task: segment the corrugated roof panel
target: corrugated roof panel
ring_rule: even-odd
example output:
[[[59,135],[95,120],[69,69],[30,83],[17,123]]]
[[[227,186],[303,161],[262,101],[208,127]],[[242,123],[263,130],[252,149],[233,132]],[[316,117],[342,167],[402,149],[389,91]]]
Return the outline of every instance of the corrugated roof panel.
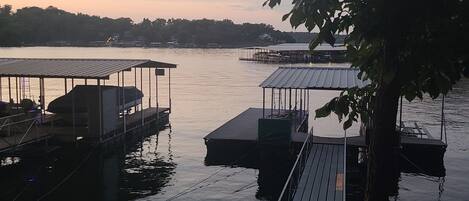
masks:
[[[274,72],[264,81],[260,85],[260,87],[267,88],[277,88],[308,89],[319,89],[342,90],[355,87],[363,87],[371,83],[369,80],[363,81],[357,77],[359,70],[350,68],[326,67],[280,67]]]
[[[7,77],[40,77],[49,78],[53,77],[58,78],[88,78],[93,79],[106,78],[112,74],[131,68],[176,68],[175,64],[166,63],[149,60],[121,59],[41,59],[19,58],[0,58],[0,76]]]

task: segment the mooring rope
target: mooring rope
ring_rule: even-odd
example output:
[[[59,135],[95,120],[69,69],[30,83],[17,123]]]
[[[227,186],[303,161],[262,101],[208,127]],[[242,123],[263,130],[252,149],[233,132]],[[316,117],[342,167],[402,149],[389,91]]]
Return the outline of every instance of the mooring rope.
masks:
[[[193,188],[199,185],[208,180],[219,173],[220,172],[228,168],[230,168],[235,164],[246,157],[249,154],[254,150],[256,149],[254,148],[253,148],[240,157],[229,165],[226,166],[218,170],[211,174],[207,177],[199,181],[180,192],[173,196],[167,199],[167,201],[170,201],[178,198],[199,189],[201,188]]]
[[[413,162],[403,154],[401,152],[400,154],[401,156],[413,166],[419,170],[420,171],[429,176],[431,175],[429,171],[426,171]],[[433,182],[439,182],[439,179],[436,179],[434,180],[430,178],[424,178],[426,179]]]
[[[88,160],[92,155],[92,154],[97,147],[96,145],[88,154],[78,165],[75,169],[74,169],[65,177],[55,186],[50,190],[37,199],[37,201],[43,200],[44,199],[48,196],[54,192],[73,176]]]

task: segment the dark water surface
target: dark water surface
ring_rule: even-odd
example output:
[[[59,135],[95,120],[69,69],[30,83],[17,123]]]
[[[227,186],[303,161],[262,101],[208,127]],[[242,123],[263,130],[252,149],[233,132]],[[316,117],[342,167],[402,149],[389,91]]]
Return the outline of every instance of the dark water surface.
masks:
[[[44,200],[125,200],[129,199],[150,200],[256,200],[262,198],[258,194],[258,170],[238,167],[208,166],[204,165],[206,150],[203,137],[224,123],[249,107],[262,107],[262,92],[258,85],[279,66],[272,64],[261,64],[238,61],[239,50],[233,49],[151,49],[129,48],[54,48],[39,47],[35,48],[0,48],[0,57],[124,58],[143,58],[180,64],[172,73],[172,101],[171,128],[145,139],[141,142],[136,142],[111,150],[87,150],[79,152],[71,150],[63,150],[53,155],[40,158],[11,158],[3,160],[2,164],[17,163],[13,165],[5,165],[0,170],[0,187],[7,190],[0,191],[0,201],[7,196],[9,201],[18,195],[19,200],[29,200],[44,197]],[[445,156],[446,178],[440,178],[411,174],[401,174],[398,200],[469,200],[469,102],[469,81],[465,80],[457,84],[454,90],[447,98],[446,110],[448,141],[449,146]],[[416,120],[423,123],[435,137],[440,135],[440,101],[426,100],[404,105],[404,120]],[[316,135],[339,137],[343,135],[334,118],[324,119],[317,121],[310,118],[310,125],[314,126]],[[50,100],[63,94],[63,80],[46,81],[46,100]],[[325,91],[313,91],[311,95],[311,109],[317,108],[338,93]],[[161,105],[167,105],[167,85],[161,83]],[[31,80],[33,93],[38,89]],[[357,129],[353,128],[348,134],[356,133]],[[109,83],[115,82],[112,77]],[[125,82],[133,83],[133,79]],[[166,83],[166,79],[159,80]]]

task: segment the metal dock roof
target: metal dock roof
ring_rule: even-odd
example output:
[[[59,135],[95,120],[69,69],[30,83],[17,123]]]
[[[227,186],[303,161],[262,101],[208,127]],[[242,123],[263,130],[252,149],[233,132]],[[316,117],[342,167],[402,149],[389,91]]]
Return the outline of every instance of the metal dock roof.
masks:
[[[316,89],[339,90],[344,90],[350,88],[357,87],[361,88],[371,83],[368,79],[364,81],[358,78],[359,70],[351,68],[327,67],[280,67],[265,80],[260,85],[260,87],[265,88],[290,89]]]
[[[175,64],[166,63],[149,60],[123,59],[47,59],[25,58],[0,58],[0,77],[29,77],[52,78],[77,78],[100,79],[107,79],[112,74],[132,68],[176,68]]]

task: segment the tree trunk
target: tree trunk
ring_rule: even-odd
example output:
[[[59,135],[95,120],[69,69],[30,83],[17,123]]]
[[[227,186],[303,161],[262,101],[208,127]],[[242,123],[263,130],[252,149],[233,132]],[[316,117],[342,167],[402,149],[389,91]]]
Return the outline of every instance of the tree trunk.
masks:
[[[371,128],[369,139],[370,143],[368,148],[369,152],[368,157],[367,184],[365,194],[365,200],[370,201],[389,201],[389,196],[397,194],[397,184],[400,173],[399,167],[400,143],[400,136],[396,131],[396,118],[398,110],[398,105],[400,94],[399,68],[395,57],[396,49],[388,46],[386,49],[385,62],[387,67],[396,73],[390,81],[382,81],[376,93],[375,102],[373,108],[373,112]]]

